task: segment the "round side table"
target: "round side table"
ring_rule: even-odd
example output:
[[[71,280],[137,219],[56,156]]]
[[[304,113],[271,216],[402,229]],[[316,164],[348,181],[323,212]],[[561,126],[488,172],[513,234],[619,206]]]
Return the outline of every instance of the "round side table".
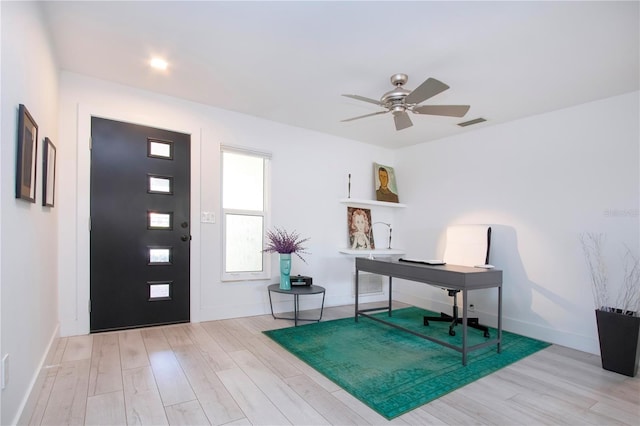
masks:
[[[305,286],[293,286],[288,290],[280,289],[279,284],[273,284],[268,286],[268,290],[271,313],[274,319],[281,319],[294,320],[294,326],[297,326],[298,321],[308,321],[319,322],[322,318],[325,296],[325,288],[317,285]],[[320,315],[318,319],[299,318],[299,297],[306,295],[313,295],[316,294],[322,294],[322,299]],[[294,296],[294,317],[278,317],[274,315],[271,292],[283,294],[289,294]]]

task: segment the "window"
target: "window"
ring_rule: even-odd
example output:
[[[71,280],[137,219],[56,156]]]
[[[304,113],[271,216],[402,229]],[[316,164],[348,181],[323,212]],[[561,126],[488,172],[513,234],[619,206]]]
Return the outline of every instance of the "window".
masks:
[[[267,199],[269,155],[227,147],[222,147],[222,198],[223,220],[223,266],[222,279],[228,281],[234,280],[267,279],[269,275],[267,256],[263,253],[265,232],[267,221]]]

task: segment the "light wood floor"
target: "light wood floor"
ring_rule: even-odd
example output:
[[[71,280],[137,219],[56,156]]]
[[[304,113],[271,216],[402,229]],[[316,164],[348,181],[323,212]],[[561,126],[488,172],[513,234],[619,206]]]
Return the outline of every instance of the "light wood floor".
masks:
[[[640,420],[640,377],[631,378],[602,370],[598,357],[555,345],[389,422],[262,334],[263,330],[293,326],[292,321],[272,319],[271,315],[124,331],[59,339],[54,364],[47,366],[47,375],[29,423],[35,425],[95,424],[112,425],[137,424],[228,425],[346,425],[351,424],[472,425],[638,425]],[[323,321],[353,315],[353,306],[325,308]],[[318,311],[309,311],[305,315],[317,315]]]

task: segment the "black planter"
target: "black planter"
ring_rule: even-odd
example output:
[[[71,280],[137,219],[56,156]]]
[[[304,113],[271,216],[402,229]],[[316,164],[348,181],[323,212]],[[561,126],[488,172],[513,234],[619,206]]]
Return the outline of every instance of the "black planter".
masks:
[[[628,312],[624,313],[619,310],[612,310],[596,309],[596,315],[600,346],[602,365],[604,369],[625,375],[633,377],[637,375],[640,353],[640,318],[637,312]]]

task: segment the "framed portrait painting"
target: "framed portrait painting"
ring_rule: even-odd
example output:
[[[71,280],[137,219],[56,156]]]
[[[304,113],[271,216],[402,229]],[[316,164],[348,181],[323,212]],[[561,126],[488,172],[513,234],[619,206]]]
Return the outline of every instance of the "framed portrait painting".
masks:
[[[42,159],[42,165],[43,163],[42,172],[43,176],[42,180],[43,184],[42,203],[43,206],[53,207],[55,199],[55,183],[56,161],[56,147],[48,137],[45,137]]]
[[[21,104],[19,105],[18,128],[17,161],[16,176],[16,198],[23,199],[35,203],[36,195],[36,165],[37,151],[38,127],[35,121],[25,106]]]
[[[366,250],[375,249],[375,245],[371,225],[372,225],[370,209],[351,207],[347,207],[347,214],[348,231],[349,241],[349,248]]]
[[[376,201],[381,201],[399,203],[398,193],[396,180],[394,170],[392,167],[374,163],[374,181],[376,197]]]

